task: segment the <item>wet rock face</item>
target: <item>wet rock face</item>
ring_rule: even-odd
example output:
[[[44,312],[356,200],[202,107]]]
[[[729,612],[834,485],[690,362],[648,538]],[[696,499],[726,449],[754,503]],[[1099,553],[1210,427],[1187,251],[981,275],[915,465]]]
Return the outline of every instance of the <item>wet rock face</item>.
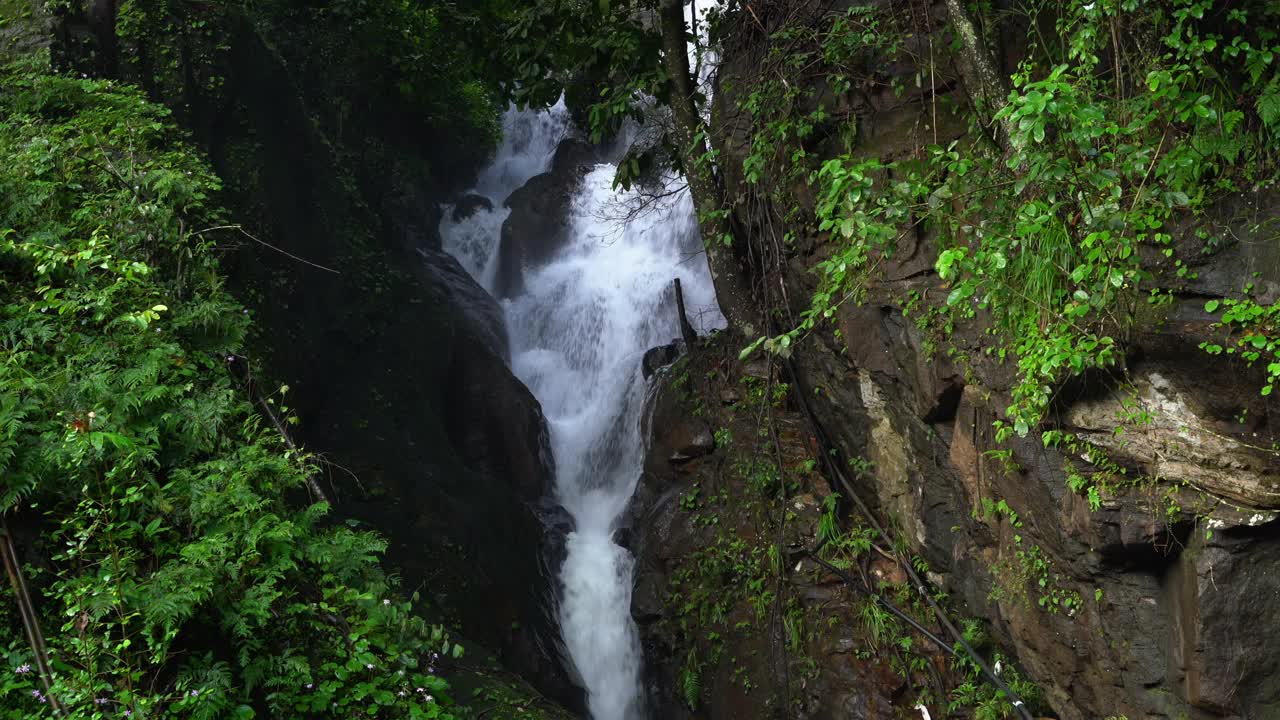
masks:
[[[509,372],[506,359],[488,349],[483,338],[462,339],[454,351],[443,401],[446,432],[466,472],[447,482],[446,508],[441,512],[429,512],[431,532],[448,532],[451,542],[465,551],[471,567],[464,577],[468,590],[461,613],[472,620],[467,626],[498,628],[496,644],[508,664],[541,690],[571,707],[581,707],[580,690],[569,680],[561,659],[554,587],[563,555],[566,515],[549,499],[554,491],[554,466],[546,424],[539,404],[527,388]]]
[[[1277,627],[1270,621],[1280,600],[1280,526],[1275,509],[1254,508],[1167,480],[1108,490],[1097,510],[1067,486],[1064,453],[1031,439],[1011,443],[1013,466],[990,456],[994,443],[990,391],[963,382],[948,411],[938,411],[937,374],[923,373],[916,331],[884,332],[902,324],[891,312],[849,311],[846,336],[861,338],[863,355],[896,358],[871,370],[850,365],[854,351],[797,350],[798,390],[813,398],[813,408],[842,448],[855,448],[870,468],[855,480],[858,492],[883,517],[895,519],[912,551],[928,561],[930,581],[950,595],[962,616],[978,618],[1044,694],[1043,711],[1064,718],[1269,718],[1278,706]],[[734,365],[738,343],[719,357],[703,345],[659,375],[648,418],[649,450],[624,537],[637,559],[632,609],[644,642],[650,700],[660,718],[775,718],[789,671],[794,718],[899,717],[911,695],[898,674],[869,654],[858,597],[806,559],[828,486],[786,462],[799,487],[787,500],[794,519],[785,532],[788,595],[799,605],[805,628],[819,628],[796,649],[780,652],[784,632],[733,591],[750,580],[727,569],[727,582],[707,549],[732,545],[738,558],[778,540],[763,533],[749,485],[737,472],[752,456],[745,449],[760,426],[731,409],[753,394],[740,378],[761,382],[761,370]],[[1246,478],[1217,486],[1259,505],[1267,501],[1274,464],[1214,407],[1240,379],[1229,375],[1188,385],[1200,356],[1183,352],[1172,358],[1151,353],[1133,365],[1134,390],[1153,414],[1128,445],[1111,447],[1112,458],[1136,468],[1181,459],[1205,484],[1230,477],[1223,468],[1241,467]],[[1093,387],[1074,396],[1061,417],[1083,437],[1114,396]],[[704,428],[722,428],[734,439],[694,458],[677,451]],[[804,424],[794,410],[777,409],[784,454],[802,456],[807,440],[786,432]],[[699,659],[698,702],[692,708],[682,695],[690,652]],[[725,598],[725,623],[716,626],[700,614],[708,598]],[[867,571],[881,580],[900,583],[901,569],[874,559]],[[1158,399],[1180,397],[1179,425],[1167,424]],[[1002,499],[1020,515],[1018,527],[984,502]],[[1021,560],[1033,548],[1048,565],[1042,574]],[[718,373],[732,380],[703,383],[697,378]],[[1254,402],[1257,386],[1237,398]],[[807,658],[786,667],[779,657]]]
[[[556,519],[540,504],[552,490],[554,470],[540,404],[507,367],[505,332],[495,302],[447,255],[427,250],[414,258],[414,300],[406,300],[400,316],[382,320],[379,333],[352,352],[314,358],[313,373],[332,373],[321,394],[311,386],[299,389],[304,444],[323,453],[345,471],[333,478],[341,489],[335,510],[341,516],[366,522],[389,539],[388,560],[402,575],[406,585],[453,608],[469,638],[546,693],[572,707],[580,700],[557,651],[558,627],[552,591],[558,566],[554,541],[545,528]],[[348,482],[347,470],[360,482]]]
[[[914,552],[927,559],[941,585],[973,617],[982,618],[1044,692],[1049,705],[1064,720],[1103,717],[1268,717],[1280,699],[1273,681],[1261,679],[1276,663],[1280,626],[1255,622],[1257,614],[1280,608],[1280,576],[1273,568],[1280,546],[1280,487],[1276,486],[1280,460],[1269,448],[1274,437],[1257,373],[1242,366],[1226,367],[1196,349],[1207,328],[1200,301],[1175,304],[1162,323],[1154,323],[1135,338],[1125,384],[1097,377],[1062,390],[1055,413],[1059,427],[1104,450],[1128,474],[1101,491],[1096,508],[1068,487],[1066,467],[1090,468],[1079,451],[1044,447],[1037,436],[996,444],[991,425],[1008,401],[1009,370],[978,362],[967,379],[925,351],[925,339],[883,295],[874,295],[865,307],[842,309],[839,324],[847,345],[832,350],[820,343],[797,350],[798,391],[809,393],[821,422],[847,456],[865,458],[872,468],[858,483],[859,494],[885,517],[896,518]],[[980,327],[960,327],[955,341],[978,352],[982,342]],[[989,507],[1005,501],[1019,515],[1020,527]],[[1048,565],[1038,570],[1022,560],[1033,546]],[[926,292],[946,292],[930,278],[915,286]],[[1118,417],[1144,416],[1117,434]],[[1009,465],[990,456],[989,451],[1011,449]]]
[[[567,217],[573,195],[584,175],[599,159],[597,149],[584,142],[570,138],[561,142],[556,151],[550,171],[532,178],[506,198],[504,205],[512,210],[502,227],[495,289],[500,298],[511,298],[523,290],[523,269],[545,263],[562,247],[566,239]]]
[[[1163,477],[1178,478],[1220,498],[1256,508],[1276,505],[1270,500],[1280,495],[1280,468],[1269,453],[1250,443],[1246,433],[1239,433],[1240,422],[1206,413],[1205,405],[1221,398],[1199,398],[1215,384],[1214,379],[1179,376],[1176,366],[1162,367],[1144,362],[1144,370],[1132,378],[1132,388],[1078,401],[1068,407],[1066,421],[1078,430],[1076,434],[1129,464],[1144,467]],[[1135,401],[1150,417],[1118,437],[1111,429]],[[1251,398],[1241,398],[1240,409],[1249,406]]]
[[[1123,376],[1091,376],[1060,388],[1051,415],[1054,426],[1105,451],[1124,472],[1093,498],[1068,486],[1069,468],[1092,471],[1082,448],[1046,447],[1037,434],[997,445],[991,425],[1009,402],[1016,366],[984,356],[983,318],[956,327],[953,342],[974,360],[961,369],[901,311],[897,299],[911,289],[934,298],[949,292],[931,268],[937,247],[928,232],[906,237],[861,306],[843,305],[836,320],[840,338],[816,334],[794,349],[794,389],[809,399],[820,423],[844,458],[862,458],[868,469],[853,480],[860,497],[880,516],[895,523],[911,550],[929,563],[932,579],[968,616],[982,620],[1000,646],[1043,691],[1048,711],[1065,720],[1080,720],[1125,715],[1130,718],[1280,718],[1280,622],[1266,619],[1280,616],[1280,472],[1274,404],[1260,396],[1261,370],[1203,354],[1198,344],[1215,338],[1204,298],[1236,294],[1243,282],[1253,281],[1262,304],[1280,298],[1280,254],[1262,226],[1275,220],[1280,194],[1266,189],[1240,193],[1198,221],[1214,236],[1233,238],[1208,256],[1195,252],[1187,296],[1140,319],[1129,339]],[[672,607],[663,595],[680,557],[703,540],[676,512],[681,496],[723,450],[682,467],[670,464],[668,432],[683,418],[658,411],[653,422],[653,448],[636,504],[649,510],[636,522],[639,565],[634,613],[646,628],[657,686],[680,678],[662,654],[676,641],[658,631]],[[919,108],[885,94],[861,94],[828,102],[828,107],[854,107],[858,124],[857,155],[894,159],[915,147]],[[750,87],[761,48],[730,42],[722,59],[716,121],[727,186],[751,193],[737,172],[751,147],[734,111],[733,87]],[[795,231],[796,249],[786,281],[790,298],[808,298],[815,291],[808,268],[823,256],[822,238],[804,238],[802,228],[762,227],[744,215],[741,225],[761,233]],[[871,676],[843,676],[838,652],[816,652],[818,674],[856,685],[856,707],[869,707],[869,697],[896,691]],[[940,111],[936,131],[940,138],[958,137],[964,127]],[[776,671],[763,654],[745,665],[778,681]],[[844,616],[830,631],[836,644],[853,635]],[[1017,513],[1019,525],[990,506],[1000,500]],[[818,141],[813,149],[823,157],[842,152]],[[965,100],[949,87],[939,94],[962,106]],[[794,190],[800,208],[814,200],[801,188]],[[733,402],[742,391],[728,387],[716,395]],[[804,591],[816,601],[824,596],[820,584]],[[1024,562],[1033,547],[1044,566]],[[991,453],[1008,450],[1007,463]]]
[[[423,248],[418,250],[423,268],[434,284],[444,295],[447,301],[465,320],[466,329],[482,342],[488,352],[506,361],[510,361],[510,351],[503,313],[501,307],[488,292],[481,288],[454,257],[442,251]]]
[[[891,720],[909,711],[904,681],[870,652],[863,626],[854,620],[860,611],[859,598],[802,554],[812,543],[821,512],[825,480],[803,468],[811,450],[794,411],[778,407],[780,451],[800,490],[787,498],[788,523],[782,541],[786,570],[782,605],[757,604],[760,592],[774,592],[774,585],[755,587],[750,557],[761,557],[778,541],[766,517],[777,509],[761,502],[760,490],[741,474],[753,456],[760,411],[750,403],[768,370],[744,367],[735,359],[742,341],[722,339],[700,344],[658,376],[645,421],[650,440],[642,477],[626,519],[625,541],[637,559],[631,611],[639,627],[646,660],[645,680],[651,717],[669,719],[763,720],[777,718]],[[896,569],[885,561],[867,567],[872,577],[890,579]],[[753,386],[734,394],[745,376]]]
[[[1275,608],[1280,597],[1280,532],[1274,525],[1266,528],[1225,532],[1206,541],[1199,538],[1189,547],[1183,562],[1186,578],[1178,607],[1186,620],[1178,626],[1179,658],[1184,664],[1186,697],[1195,707],[1226,714],[1243,711],[1245,717],[1269,717],[1280,711],[1280,661],[1274,643]]]

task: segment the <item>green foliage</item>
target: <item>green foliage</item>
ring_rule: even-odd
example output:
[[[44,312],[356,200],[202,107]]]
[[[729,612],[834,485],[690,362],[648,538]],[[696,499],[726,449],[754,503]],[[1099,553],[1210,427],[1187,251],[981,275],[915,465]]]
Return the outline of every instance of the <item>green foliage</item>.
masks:
[[[1083,604],[1080,593],[1062,586],[1063,577],[1055,571],[1053,562],[1040,547],[1027,541],[1021,533],[1024,525],[1017,512],[1012,509],[1004,499],[994,501],[989,498],[982,498],[982,516],[984,520],[1006,520],[1013,531],[1010,546],[1003,548],[994,568],[995,582],[990,593],[991,598],[997,600],[1011,598],[1030,604],[1031,592],[1035,592],[1038,607],[1051,614],[1065,612],[1069,618],[1080,610]]]
[[[1044,431],[1041,436],[1045,448],[1057,448],[1063,452],[1064,464],[1068,485],[1073,492],[1085,495],[1092,511],[1100,510],[1102,502],[1102,492],[1110,481],[1114,481],[1127,475],[1127,469],[1118,465],[1098,446],[1080,439],[1076,434],[1055,429]],[[1152,417],[1145,411],[1134,409],[1131,402],[1126,401],[1125,405],[1130,408],[1123,416],[1117,418],[1118,423],[1113,432],[1117,434],[1122,433],[1126,423],[1141,424],[1149,423]],[[1095,470],[1087,476],[1078,469],[1075,458],[1084,458]]]
[[[502,58],[510,75],[507,90],[520,105],[548,106],[564,93],[573,106],[584,106],[589,134],[597,142],[617,129],[626,117],[641,117],[643,97],[664,97],[667,78],[660,61],[660,40],[650,21],[651,3],[629,0],[595,3],[566,0],[543,0],[520,5],[506,23]],[[632,158],[636,165],[627,164],[622,171],[624,184],[640,174],[640,158]]]
[[[852,568],[858,560],[872,550],[875,534],[874,529],[863,526],[856,526],[847,530],[842,529],[839,522],[839,494],[832,493],[823,498],[823,513],[820,517],[816,534],[820,555],[834,566],[846,570]]]
[[[1157,303],[1192,276],[1183,258],[1176,256],[1172,227],[1178,218],[1202,212],[1215,197],[1271,178],[1277,169],[1275,96],[1280,78],[1274,7],[1256,3],[1230,8],[1205,0],[1074,2],[1016,4],[1030,27],[1056,26],[1056,36],[1036,41],[1012,79],[1013,90],[993,121],[1011,130],[1006,151],[982,143],[933,145],[919,159],[892,162],[851,153],[825,161],[808,179],[817,192],[816,227],[831,238],[832,253],[814,266],[821,280],[800,326],[787,335],[794,339],[832,317],[842,302],[860,300],[882,266],[917,228],[937,231],[940,247],[934,269],[950,286],[945,302],[926,315],[934,327],[951,328],[959,320],[985,324],[991,341],[986,353],[1016,362],[1018,371],[1010,404],[996,424],[999,441],[1039,427],[1061,382],[1068,378],[1118,365],[1138,308],[1144,302]],[[869,22],[820,35],[824,47],[865,46]],[[872,48],[882,59],[898,46],[882,37],[886,23],[880,22]],[[763,147],[778,145],[776,118],[756,131]],[[1152,47],[1120,47],[1116,34],[1157,39]],[[1244,342],[1267,354],[1267,342],[1252,332]],[[756,342],[774,350],[791,345],[780,337]],[[743,164],[748,177],[762,160],[754,151]],[[842,82],[847,73],[828,67],[828,82]],[[922,297],[902,299],[919,312]]]
[[[1238,356],[1251,366],[1257,363],[1265,363],[1266,380],[1261,390],[1261,396],[1271,395],[1280,379],[1280,301],[1264,307],[1249,299],[1228,299],[1213,300],[1206,302],[1205,311],[1211,313],[1222,311],[1216,326],[1230,332],[1231,336],[1226,345],[1207,342],[1201,344],[1200,348],[1213,355],[1225,354]]]
[[[894,248],[905,232],[914,232],[908,225],[912,203],[917,199],[924,184],[895,183],[885,188],[876,187],[876,176],[883,178],[892,167],[877,160],[853,161],[846,155],[826,161],[811,179],[822,187],[816,210],[819,220],[818,229],[841,240],[835,253],[815,266],[823,281],[806,316],[806,323],[832,317],[837,307],[848,300],[860,301],[866,289],[865,280],[871,276],[869,270],[891,256]]]
[[[13,525],[40,531],[29,572],[55,672],[52,693],[77,717],[195,717],[313,716],[451,718],[447,685],[433,668],[462,652],[442,628],[427,626],[378,567],[385,541],[356,527],[330,523],[325,503],[303,504],[313,464],[261,423],[231,367],[238,366],[250,317],[223,289],[210,228],[225,221],[212,199],[219,183],[168,120],[168,113],[125,85],[60,77],[29,67],[4,70],[0,80],[0,345],[0,507]],[[31,672],[3,673],[0,718],[52,717]],[[1,641],[10,669],[32,663],[15,618],[8,618]]]
[[[831,106],[829,98],[847,94],[856,86],[871,85],[878,81],[872,68],[878,55],[897,53],[903,37],[881,12],[866,5],[856,5],[839,14],[819,14],[817,18],[785,24],[771,34],[758,79],[742,90],[735,104],[752,129],[750,151],[741,163],[744,181],[778,200],[778,189],[803,181],[816,169],[819,156],[813,150],[833,124],[844,123],[840,131],[847,146],[856,138],[855,119]],[[788,220],[798,219],[798,208],[787,208]],[[865,178],[856,176],[854,183],[861,186]],[[840,202],[829,195],[824,201]]]
[[[685,663],[681,669],[680,680],[680,695],[688,708],[695,710],[699,707],[702,689],[701,674],[701,669],[696,657],[696,651],[691,649]]]
[[[975,720],[999,720],[1010,717],[1016,717],[1016,713],[1007,695],[988,681],[973,660],[965,651],[962,645],[957,643],[951,666],[963,674],[964,680],[952,690],[947,705],[947,711],[953,713],[964,711],[970,712]],[[992,664],[1003,681],[1029,707],[1037,707],[1041,699],[1039,688],[1023,677],[1010,659],[997,652],[992,656]],[[969,645],[979,648],[989,645],[989,638],[976,621],[965,621],[963,633]]]

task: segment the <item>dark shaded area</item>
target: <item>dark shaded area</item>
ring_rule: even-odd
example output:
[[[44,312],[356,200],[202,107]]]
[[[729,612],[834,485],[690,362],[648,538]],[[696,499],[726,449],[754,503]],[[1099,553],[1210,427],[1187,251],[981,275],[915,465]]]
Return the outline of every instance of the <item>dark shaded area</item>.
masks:
[[[582,702],[560,660],[552,593],[556,555],[546,550],[541,506],[553,473],[541,407],[507,367],[506,333],[497,304],[438,246],[439,203],[467,185],[485,158],[485,145],[464,139],[465,125],[451,138],[415,117],[412,105],[395,93],[379,92],[389,78],[371,75],[367,97],[329,97],[328,61],[334,74],[376,71],[343,66],[337,57],[290,57],[289,51],[311,51],[305,35],[325,28],[267,27],[281,36],[264,35],[264,19],[228,7],[210,15],[220,47],[202,45],[199,37],[169,38],[179,51],[175,66],[157,60],[159,42],[143,37],[126,50],[131,61],[122,73],[168,104],[208,152],[226,186],[225,202],[246,233],[230,228],[209,233],[227,252],[222,266],[256,317],[256,367],[290,388],[283,401],[301,421],[294,432],[299,443],[320,457],[337,517],[371,526],[390,540],[388,563],[400,573],[406,590],[419,591],[435,616],[458,624],[470,639],[498,653],[499,660],[550,696],[573,706]],[[72,14],[63,20],[63,35],[81,39],[60,55],[62,64],[78,68],[102,61],[83,18]]]

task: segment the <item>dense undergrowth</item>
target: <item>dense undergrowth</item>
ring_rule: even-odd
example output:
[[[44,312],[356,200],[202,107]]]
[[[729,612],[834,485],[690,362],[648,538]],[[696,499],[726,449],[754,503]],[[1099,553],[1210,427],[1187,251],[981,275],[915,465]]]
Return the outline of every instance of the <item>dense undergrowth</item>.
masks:
[[[284,387],[268,391],[267,376],[301,384],[298,337],[368,314],[389,317],[414,289],[387,246],[408,214],[387,210],[390,199],[426,207],[430,196],[462,186],[498,141],[501,95],[493,73],[502,69],[484,49],[497,3],[340,2],[198,3],[139,0],[120,4],[106,29],[88,2],[6,3],[0,10],[0,61],[21,58],[0,73],[0,504],[28,588],[0,594],[5,672],[0,673],[0,717],[490,717],[554,715],[559,711],[468,640],[469,657],[440,621],[452,591],[410,574],[414,588],[430,588],[430,602],[404,590],[384,555],[389,542],[360,522],[336,520],[314,480],[327,463],[295,447]],[[342,266],[341,281],[308,283],[274,268],[303,256]],[[307,294],[341,297],[342,281],[362,303],[326,302],[321,317],[289,315]],[[36,620],[46,647],[24,630],[28,619]],[[241,251],[251,238],[269,259]],[[384,332],[376,321],[360,320],[361,332]],[[35,616],[19,617],[28,596]],[[457,542],[441,526],[439,543]]]
[[[442,627],[425,624],[378,565],[384,542],[371,533],[326,521],[327,505],[307,496],[313,459],[292,450],[251,404],[240,355],[251,318],[225,291],[215,256],[216,230],[226,219],[214,200],[220,184],[161,108],[132,88],[107,81],[64,78],[30,64],[5,70],[0,84],[0,339],[5,353],[0,368],[0,502],[9,528],[37,549],[27,570],[53,676],[45,688],[8,584],[3,596],[5,672],[0,673],[0,701],[4,718],[54,717],[58,707],[73,717],[449,717],[452,703],[436,665],[459,652]]]
[[[675,533],[685,538],[668,561],[663,614],[653,634],[667,644],[665,664],[678,668],[672,693],[693,713],[711,713],[741,697],[782,716],[802,716],[849,693],[875,712],[888,712],[881,702],[904,712],[919,705],[959,717],[994,719],[1012,715],[1008,696],[984,677],[968,650],[950,637],[940,642],[917,631],[937,624],[935,610],[897,565],[901,558],[922,574],[930,572],[927,561],[911,552],[900,533],[891,542],[855,512],[849,495],[831,490],[821,468],[825,463],[778,364],[735,362],[739,337],[720,335],[704,343],[665,372],[662,406],[677,397],[682,410],[714,426],[715,454],[680,468]],[[978,620],[966,619],[946,592],[930,590],[932,599],[954,617],[968,647],[1002,665],[1001,677],[1032,711],[1047,710],[1041,693],[996,646],[988,630]],[[863,686],[832,683],[846,666],[829,660],[831,654],[851,656]],[[853,457],[848,464],[855,476],[871,471],[870,461]],[[886,675],[903,684],[894,693],[880,691]],[[830,586],[843,583],[845,594],[830,592]]]

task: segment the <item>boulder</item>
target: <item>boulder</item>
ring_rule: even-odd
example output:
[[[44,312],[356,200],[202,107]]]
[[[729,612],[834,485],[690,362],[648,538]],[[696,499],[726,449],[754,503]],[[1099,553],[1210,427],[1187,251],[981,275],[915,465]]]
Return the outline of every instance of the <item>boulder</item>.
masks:
[[[475,193],[470,193],[462,196],[455,201],[451,217],[454,222],[459,222],[469,217],[482,210],[489,211],[493,210],[493,203],[489,198]]]
[[[715,441],[710,426],[703,420],[689,418],[679,423],[669,431],[667,443],[672,447],[672,452],[667,458],[670,463],[679,465],[710,454],[715,450]]]
[[[573,138],[566,138],[559,143],[553,156],[550,172],[555,175],[566,178],[573,177],[579,177],[601,161],[601,153],[597,147],[584,141]]]
[[[509,362],[510,352],[504,314],[501,307],[493,297],[476,283],[470,275],[452,255],[439,250],[421,248],[418,252],[422,259],[422,268],[431,278],[437,288],[446,296],[450,307],[454,308],[465,321],[466,329],[480,341],[488,352]]]
[[[679,357],[681,349],[678,341],[669,344],[655,347],[647,350],[642,359],[642,369],[643,377],[647,380],[659,370],[670,365]]]
[[[562,141],[557,148],[550,171],[535,176],[511,193],[503,203],[512,211],[502,226],[498,263],[495,280],[495,291],[500,298],[510,298],[520,293],[523,287],[523,273],[525,269],[546,263],[567,241],[567,227],[570,204],[583,176],[597,160],[594,147],[571,138]]]

